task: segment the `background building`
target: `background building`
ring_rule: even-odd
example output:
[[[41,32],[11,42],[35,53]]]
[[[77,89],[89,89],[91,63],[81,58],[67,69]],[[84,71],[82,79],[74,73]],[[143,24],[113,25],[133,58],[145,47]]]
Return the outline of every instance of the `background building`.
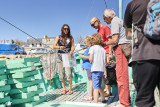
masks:
[[[37,38],[35,39],[31,38],[27,38],[27,42],[23,45],[24,48],[27,53],[32,49],[42,48],[46,48],[50,47],[53,48],[53,44],[54,44],[55,37],[49,37],[46,35],[45,34],[44,38]]]

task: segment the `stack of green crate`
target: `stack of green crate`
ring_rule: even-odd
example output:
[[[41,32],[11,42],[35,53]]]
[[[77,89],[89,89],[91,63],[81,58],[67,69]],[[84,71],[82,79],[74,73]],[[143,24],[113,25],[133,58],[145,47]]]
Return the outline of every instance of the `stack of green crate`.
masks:
[[[54,78],[53,80],[55,84],[56,90],[58,88],[62,88],[61,82],[60,82],[59,78],[59,74],[57,73]]]
[[[87,82],[88,80],[86,71],[83,71],[82,68],[83,59],[81,57],[80,59],[78,55],[76,55],[76,61],[77,65],[78,66],[74,67],[75,78],[76,77],[78,83]]]
[[[10,105],[10,96],[8,96],[8,93],[10,89],[10,85],[7,85],[7,81],[6,83],[7,77],[6,70],[5,61],[0,61],[0,107],[5,107]]]
[[[56,74],[52,80],[51,79],[51,83],[50,84],[50,80],[46,80],[49,81],[45,83],[48,84],[49,87],[46,89],[51,90],[51,89],[54,90],[58,88],[62,88],[61,81],[60,83],[59,77],[57,72]]]
[[[12,104],[10,105],[17,107],[31,107],[36,105],[40,103],[45,101],[46,99],[45,97],[41,98],[40,99],[39,94],[45,91],[45,87],[42,84],[42,78],[40,72],[40,67],[42,66],[39,62],[40,58],[38,57],[34,57],[36,58],[25,58],[13,60],[10,60],[6,61],[6,65],[8,77],[8,83],[11,87],[9,94],[12,100]]]
[[[72,72],[73,70],[72,74],[73,78],[72,79],[72,85],[76,84],[77,82],[78,84],[78,78],[76,73],[74,72],[75,70],[76,69],[72,68]]]

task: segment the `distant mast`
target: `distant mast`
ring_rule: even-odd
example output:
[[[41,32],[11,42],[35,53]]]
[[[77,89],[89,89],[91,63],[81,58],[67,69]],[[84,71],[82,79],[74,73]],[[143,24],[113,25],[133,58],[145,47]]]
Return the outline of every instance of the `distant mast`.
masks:
[[[122,0],[119,0],[119,18],[123,19],[122,18],[123,13],[121,12],[123,12],[122,7],[123,9],[122,4]]]

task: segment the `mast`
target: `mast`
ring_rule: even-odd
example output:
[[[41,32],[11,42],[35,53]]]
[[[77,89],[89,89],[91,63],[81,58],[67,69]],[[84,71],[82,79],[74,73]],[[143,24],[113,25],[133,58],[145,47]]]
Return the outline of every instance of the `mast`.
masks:
[[[119,0],[119,18],[121,18],[122,20],[123,12],[122,7],[123,9],[122,2],[123,4],[122,0]]]

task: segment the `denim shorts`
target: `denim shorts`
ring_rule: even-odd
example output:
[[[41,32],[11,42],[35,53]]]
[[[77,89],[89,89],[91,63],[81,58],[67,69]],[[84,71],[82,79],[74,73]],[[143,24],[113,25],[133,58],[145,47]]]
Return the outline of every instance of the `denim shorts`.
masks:
[[[92,71],[92,77],[93,85],[93,89],[97,89],[101,88],[102,80],[102,78],[104,74],[104,72],[100,71]]]

